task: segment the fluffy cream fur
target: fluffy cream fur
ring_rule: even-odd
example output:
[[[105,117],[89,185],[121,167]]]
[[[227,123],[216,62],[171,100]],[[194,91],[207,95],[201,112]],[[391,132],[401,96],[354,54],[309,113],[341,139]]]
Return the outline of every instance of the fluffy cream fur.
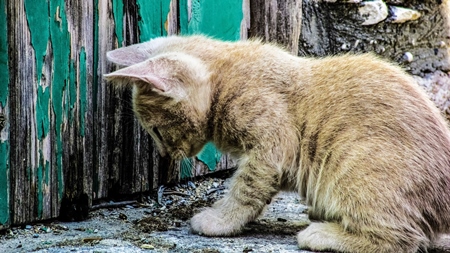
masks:
[[[280,190],[297,191],[310,206],[309,214],[313,224],[298,234],[299,248],[345,252],[409,252],[426,251],[442,233],[448,232],[450,227],[450,133],[441,114],[414,80],[397,67],[370,54],[337,56],[319,59],[294,57],[279,47],[257,41],[223,42],[199,36],[156,38],[149,42],[109,52],[108,57],[111,61],[128,66],[106,76],[117,84],[133,86],[133,107],[138,118],[155,140],[162,153],[168,153],[176,159],[195,155],[207,141],[213,141],[221,151],[231,153],[239,159],[239,167],[234,176],[229,193],[221,200],[193,217],[191,221],[192,231],[209,236],[225,236],[238,234],[246,224],[259,216],[265,207]]]

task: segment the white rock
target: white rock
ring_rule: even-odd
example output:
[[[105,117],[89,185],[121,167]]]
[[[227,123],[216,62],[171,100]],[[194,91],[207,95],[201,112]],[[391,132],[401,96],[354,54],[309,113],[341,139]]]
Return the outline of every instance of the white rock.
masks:
[[[373,25],[378,23],[386,19],[388,15],[388,8],[386,4],[381,0],[377,0],[373,1],[366,1],[362,2],[362,6],[359,9],[359,13],[365,21],[361,24],[364,25]]]
[[[403,60],[408,63],[411,63],[414,59],[414,58],[413,54],[409,52],[405,52],[403,56]]]
[[[404,23],[404,22],[416,20],[421,17],[421,13],[417,11],[412,9],[394,6],[390,6],[389,8],[391,13],[391,15],[388,20],[393,23]]]

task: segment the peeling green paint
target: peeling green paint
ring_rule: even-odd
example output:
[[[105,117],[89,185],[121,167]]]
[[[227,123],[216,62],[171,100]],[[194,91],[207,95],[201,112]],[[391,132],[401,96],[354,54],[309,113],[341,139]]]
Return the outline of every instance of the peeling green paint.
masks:
[[[140,19],[138,23],[140,33],[139,38],[141,42],[147,41],[153,38],[167,35],[167,32],[165,28],[165,24],[167,20],[167,16],[170,10],[170,0],[136,0],[137,4],[139,8],[139,13]]]
[[[7,30],[8,32],[6,14],[6,0],[0,0],[0,108],[5,109],[8,100],[9,90],[8,85],[9,87],[8,51]],[[9,188],[10,184],[9,179],[9,157],[10,151],[9,137],[3,140],[0,135],[0,228],[4,225],[9,225],[10,221],[9,202]]]
[[[0,141],[0,227],[9,223],[9,217],[10,219],[9,210],[9,158],[8,160],[9,154],[9,142]],[[0,0],[0,4],[1,4],[3,0]]]
[[[30,30],[31,40],[35,52],[36,62],[36,77],[39,84],[40,84],[40,77],[42,72],[42,68],[47,49],[47,44],[50,36],[49,31],[49,21],[50,17],[48,5],[49,0],[34,1],[36,0],[24,0],[25,7],[25,11],[27,16],[28,25]]]
[[[31,42],[35,52],[36,62],[36,79],[38,83],[37,92],[36,118],[37,136],[39,140],[42,140],[48,133],[50,126],[48,106],[49,100],[48,102],[49,95],[48,90],[42,87],[40,82],[41,80],[42,68],[46,54],[49,37],[49,24],[48,1],[41,1],[25,0],[25,7],[31,38]]]
[[[64,0],[40,1],[25,0],[25,6],[32,44],[36,57],[36,77],[38,82],[36,98],[36,112],[37,139],[42,141],[47,136],[52,126],[55,133],[55,140],[52,144],[55,149],[56,157],[56,168],[52,168],[56,171],[58,182],[58,193],[60,198],[62,198],[64,182],[63,181],[62,169],[63,146],[61,131],[64,119],[70,111],[67,107],[68,102],[66,89],[69,78],[70,56],[70,36],[65,10],[65,4]],[[44,192],[43,186],[50,184],[50,163],[42,158],[43,153],[42,146],[39,152],[41,158],[38,161],[37,168],[30,168],[29,179],[30,181],[32,176],[36,176],[36,190],[38,218],[42,218],[43,206],[43,202]],[[51,47],[53,57],[52,68],[52,77],[51,84],[47,87],[43,87],[40,82],[44,60],[49,42]],[[54,124],[49,121],[53,114]],[[76,90],[69,95],[76,95]]]
[[[119,47],[123,46],[123,16],[124,12],[123,11],[124,7],[123,4],[123,0],[113,0],[112,2],[112,6],[115,23],[115,28],[116,36],[118,41],[118,45]]]
[[[49,113],[49,103],[50,93],[47,88],[41,87],[43,86],[38,86],[37,91],[37,103],[36,110],[37,132],[37,136],[39,140],[41,140],[46,137],[48,133],[50,128]]]
[[[0,58],[0,81],[1,79],[0,86],[0,106],[5,107],[8,96],[9,73],[8,66],[8,52],[7,35],[7,31],[6,6],[6,0],[0,0]]]
[[[87,98],[87,93],[86,95],[87,87],[87,79],[86,72],[87,74],[86,61],[86,54],[85,49],[86,48],[82,47],[79,57],[79,82],[78,87],[79,85],[79,95],[80,113],[79,111],[80,116],[79,120],[80,128],[79,127],[80,134],[83,138],[85,135],[85,117]]]
[[[180,26],[182,34],[196,34],[200,33],[220,39],[225,40],[240,40],[240,26],[243,18],[242,5],[242,0],[230,0],[226,1],[206,0],[192,0],[191,5],[190,16],[188,9],[187,0],[180,0],[179,7],[180,5]]]
[[[205,164],[206,164],[209,169],[209,170],[213,171],[220,160],[222,155],[220,151],[219,152],[212,142],[210,142],[205,145],[201,151],[197,156],[197,158]]]
[[[53,60],[53,75],[51,91],[52,107],[54,114],[54,127],[56,141],[53,144],[55,148],[57,168],[54,168],[56,171],[58,182],[58,194],[59,199],[62,199],[64,188],[62,159],[63,157],[63,144],[61,130],[63,126],[64,118],[67,118],[69,111],[67,108],[67,83],[69,78],[70,56],[70,36],[65,9],[65,0],[51,0],[49,6],[51,16],[50,23],[50,34],[52,45],[54,59]]]

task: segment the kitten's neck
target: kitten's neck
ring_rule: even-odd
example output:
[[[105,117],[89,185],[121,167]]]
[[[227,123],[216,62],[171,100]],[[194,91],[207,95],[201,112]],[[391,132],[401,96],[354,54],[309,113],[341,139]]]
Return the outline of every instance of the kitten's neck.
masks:
[[[211,105],[208,114],[207,133],[209,138],[223,151],[238,155],[255,146],[259,140],[252,137],[256,131],[265,132],[268,128],[256,123],[264,119],[269,120],[273,116],[275,121],[282,117],[284,122],[295,113],[298,100],[302,95],[304,82],[308,82],[311,71],[310,60],[294,57],[282,51],[268,51],[263,49],[250,51],[248,47],[243,50],[231,50],[225,54],[222,54],[209,64],[211,71],[210,85],[211,89]]]

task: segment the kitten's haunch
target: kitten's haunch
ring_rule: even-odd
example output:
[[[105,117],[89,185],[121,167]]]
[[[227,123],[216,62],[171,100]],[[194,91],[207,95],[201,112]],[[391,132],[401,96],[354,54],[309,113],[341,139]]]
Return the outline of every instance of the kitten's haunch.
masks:
[[[257,218],[275,195],[282,190],[298,192],[310,206],[309,215],[314,222],[298,234],[298,244],[301,249],[330,250],[341,252],[424,252],[435,244],[441,235],[450,231],[450,133],[444,118],[417,83],[399,68],[370,54],[338,56],[318,59],[295,57],[276,46],[255,41],[223,42],[200,36],[183,37],[171,36],[111,51],[107,55],[109,60],[125,67],[105,76],[117,86],[130,86],[133,90],[133,109],[141,124],[154,139],[160,152],[176,159],[196,155],[206,142],[213,141],[222,152],[227,152],[239,159],[239,167],[233,178],[229,193],[211,207],[194,216],[191,221],[192,231],[208,236],[226,236],[238,234],[247,223]]]

